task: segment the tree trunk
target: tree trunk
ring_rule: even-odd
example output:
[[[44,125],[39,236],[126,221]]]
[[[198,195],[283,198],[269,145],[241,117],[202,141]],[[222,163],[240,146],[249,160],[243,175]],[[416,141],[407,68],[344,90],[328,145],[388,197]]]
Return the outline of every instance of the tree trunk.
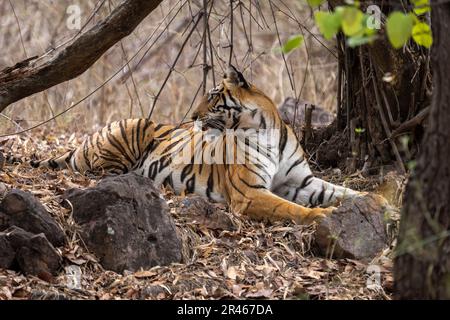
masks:
[[[334,130],[326,130],[329,137],[321,135],[321,139],[329,140],[328,144],[322,144],[318,151],[318,162],[326,167],[338,165],[350,172],[364,167],[372,173],[377,173],[380,167],[393,164],[400,173],[405,173],[405,163],[413,156],[422,137],[421,121],[415,121],[416,116],[429,105],[429,97],[426,93],[431,81],[428,65],[428,51],[412,43],[404,50],[397,50],[392,47],[383,30],[379,30],[380,38],[371,44],[354,48],[348,47],[344,36],[338,35],[339,68],[343,72],[339,75],[342,85],[337,96],[342,98],[338,103],[337,118]],[[393,133],[402,128],[402,134],[409,133],[409,151],[405,155]],[[395,10],[402,10],[402,2],[385,2],[381,7],[382,14],[386,15]],[[344,0],[327,0],[331,8],[344,4]],[[362,0],[361,10],[365,10],[374,1]],[[343,146],[336,152],[330,155],[330,150],[336,150],[335,143]],[[405,129],[404,123],[412,124]]]
[[[450,164],[450,49],[450,38],[448,34],[450,27],[450,3],[437,0],[432,1],[432,29],[434,40],[434,45],[432,49],[432,63],[434,87],[428,125],[422,145],[416,167],[406,190],[394,267],[396,297],[402,299],[450,299]]]

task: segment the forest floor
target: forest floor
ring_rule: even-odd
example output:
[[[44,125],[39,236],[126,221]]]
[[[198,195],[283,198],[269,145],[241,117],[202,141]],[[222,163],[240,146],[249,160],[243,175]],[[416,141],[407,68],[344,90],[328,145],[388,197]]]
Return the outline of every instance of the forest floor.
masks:
[[[14,188],[30,191],[39,199],[62,227],[68,239],[66,246],[58,249],[64,259],[64,267],[78,265],[82,274],[81,288],[72,288],[67,285],[68,279],[64,270],[49,282],[9,270],[0,270],[0,299],[218,299],[222,298],[241,299],[390,299],[393,288],[392,267],[392,245],[370,261],[360,261],[349,259],[330,259],[318,256],[312,243],[314,226],[305,227],[289,223],[264,224],[230,213],[224,208],[218,208],[229,218],[230,226],[225,230],[213,222],[199,219],[195,215],[181,214],[182,198],[166,193],[166,197],[180,236],[184,241],[184,263],[119,274],[103,269],[93,254],[89,253],[79,236],[76,224],[72,221],[70,209],[63,208],[61,197],[65,190],[73,188],[84,188],[95,185],[96,181],[68,171],[54,171],[33,169],[27,164],[7,165],[0,172],[0,199],[6,190]],[[79,144],[83,137],[51,134],[45,130],[27,137],[13,137],[0,143],[3,150],[10,150],[13,154],[30,157],[34,154],[41,157],[59,153]],[[384,189],[383,193],[392,195],[391,202],[399,200],[404,184],[404,178],[399,176],[367,178],[357,174],[346,177],[335,170],[319,173],[326,179],[360,190],[370,191]],[[379,272],[379,281],[369,279],[371,266],[375,266]]]

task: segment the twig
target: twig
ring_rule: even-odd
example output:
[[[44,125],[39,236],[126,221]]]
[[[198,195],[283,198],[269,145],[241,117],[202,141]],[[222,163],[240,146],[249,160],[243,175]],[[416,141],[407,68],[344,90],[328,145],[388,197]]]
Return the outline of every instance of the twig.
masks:
[[[216,83],[215,76],[214,62],[213,53],[213,47],[211,37],[211,32],[209,22],[207,26],[208,38],[209,45],[210,57],[212,73],[213,85],[217,84]],[[210,15],[213,8],[214,0],[212,0],[211,2],[211,6],[210,13],[209,13]]]
[[[25,48],[23,39],[22,34],[20,23],[15,11],[14,7],[11,1],[12,0],[9,0],[9,3],[13,12],[18,28],[19,32],[20,39],[24,54],[25,57],[23,58],[27,59],[28,55],[27,56],[26,48]]]
[[[180,127],[184,122],[184,121],[191,110],[197,97],[200,90],[202,88],[202,84],[200,84],[200,85],[197,89],[193,99],[191,102],[190,106],[179,123],[177,126],[178,127]]]
[[[230,65],[232,60],[233,52],[233,44],[234,38],[233,40],[234,34],[234,26],[233,28],[234,23],[233,19],[234,13],[233,4],[233,0],[230,0],[230,34],[229,55],[228,64]]]
[[[140,97],[137,87],[134,77],[133,72],[131,69],[129,62],[127,64],[128,71],[130,74],[130,75],[134,89],[139,105],[141,113],[141,116],[144,117],[144,112],[142,103]],[[120,41],[120,45],[126,62],[127,60],[128,62],[128,57],[124,47],[122,41]]]
[[[187,0],[182,3],[168,23],[167,21],[166,27],[163,29],[152,43],[145,51],[142,56],[139,60],[133,67],[133,71],[136,71],[141,63],[145,62],[147,57],[152,56],[147,54],[149,53],[149,52],[164,33],[166,30],[177,16],[181,10],[188,1],[189,0]],[[149,38],[150,40],[156,32],[159,29],[166,19],[172,12],[175,8],[175,6],[174,5],[165,17],[164,17],[152,33]],[[182,29],[189,20],[185,20],[187,21],[182,23],[175,29],[177,30]],[[122,81],[125,81],[128,76],[128,73],[121,78]],[[158,50],[159,48],[155,49]]]
[[[208,72],[207,55],[207,35],[208,23],[207,4],[207,0],[203,0],[203,20],[204,24],[203,37],[203,72],[202,91],[203,95],[205,94],[206,90],[206,85]]]
[[[192,34],[196,28],[200,20],[203,16],[204,12],[199,12],[197,20],[189,33],[185,39],[174,61],[173,62],[171,67],[163,83],[154,99],[150,112],[147,119],[151,119],[152,114],[159,97],[165,86],[176,64],[177,63],[186,44],[190,38]]]
[[[419,113],[409,120],[401,124],[398,128],[394,130],[389,138],[390,139],[392,139],[404,133],[413,129],[418,125],[422,123],[427,117],[428,116],[430,107],[428,105],[426,108],[422,109]]]
[[[282,44],[280,36],[276,19],[271,0],[269,0],[269,3],[273,19],[277,35],[278,41],[281,48],[282,46]],[[290,73],[285,56],[283,52],[281,52],[282,56],[288,76],[290,82],[291,88],[295,95],[296,90],[295,89],[295,85]]]
[[[376,76],[374,70],[373,71],[372,59],[370,59],[370,68],[372,69],[373,73],[372,82],[376,100],[376,107],[378,111],[386,136],[389,137],[391,136],[391,132],[389,126],[383,113],[382,107],[382,103],[378,90],[376,80]],[[405,174],[406,172],[403,161],[401,157],[397,147],[394,141],[390,139],[389,138],[389,142],[391,146],[393,152],[396,158],[398,168],[402,174]]]

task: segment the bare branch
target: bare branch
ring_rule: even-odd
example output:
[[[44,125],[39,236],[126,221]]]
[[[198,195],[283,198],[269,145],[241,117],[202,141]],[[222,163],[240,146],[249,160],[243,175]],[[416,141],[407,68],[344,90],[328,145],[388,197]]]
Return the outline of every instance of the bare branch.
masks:
[[[28,64],[22,68],[9,69],[0,73],[0,112],[13,103],[23,98],[44,90],[63,82],[74,78],[83,73],[101,57],[106,51],[120,40],[130,34],[142,20],[160,4],[162,0],[123,0],[106,18],[78,37],[70,44],[54,56],[40,61]]]

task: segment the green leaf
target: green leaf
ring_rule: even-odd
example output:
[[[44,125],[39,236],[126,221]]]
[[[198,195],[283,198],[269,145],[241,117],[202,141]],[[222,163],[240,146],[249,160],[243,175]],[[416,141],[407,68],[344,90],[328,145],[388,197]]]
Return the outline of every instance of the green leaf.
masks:
[[[429,0],[412,0],[412,2],[414,6],[414,10],[413,10],[416,15],[422,15],[430,11],[430,5]]]
[[[365,131],[365,129],[363,128],[355,128],[354,131],[355,129],[355,133],[360,134],[364,133]]]
[[[303,38],[301,35],[296,35],[291,37],[285,42],[285,43],[281,49],[282,52],[286,54],[299,47],[302,43],[304,39]]]
[[[341,19],[340,14],[336,13],[332,13],[321,11],[317,11],[319,12],[315,12],[315,20],[318,27],[323,36],[328,40],[332,39],[334,35],[336,35],[340,28],[341,24]]]
[[[410,38],[411,36],[413,25],[413,18],[409,14],[405,14],[396,10],[395,12],[391,13],[388,18],[386,23],[387,35],[389,40],[394,48],[398,49],[404,46]]]
[[[376,36],[355,36],[347,38],[347,42],[348,46],[352,48],[366,44],[371,42],[376,39]]]
[[[323,0],[307,0],[307,3],[312,7],[316,7],[320,5],[325,1]]]
[[[418,44],[427,48],[431,48],[433,41],[431,29],[429,25],[423,22],[421,22],[413,26],[412,32],[412,36],[414,41]]]
[[[364,28],[363,23],[365,18],[363,12],[357,8],[348,6],[344,8],[341,14],[342,18],[342,29],[345,35],[350,37],[358,34],[363,32]]]

